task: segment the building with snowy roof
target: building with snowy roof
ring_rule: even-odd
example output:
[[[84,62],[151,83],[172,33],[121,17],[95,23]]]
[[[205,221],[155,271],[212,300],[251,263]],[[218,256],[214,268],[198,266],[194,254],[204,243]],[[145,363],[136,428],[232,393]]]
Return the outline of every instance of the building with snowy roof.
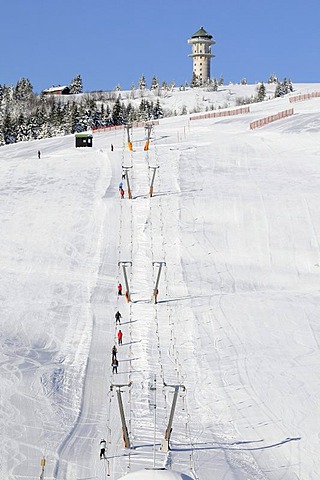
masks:
[[[57,86],[53,86],[49,88],[42,91],[43,94],[46,95],[66,95],[70,94],[70,88],[67,86],[63,86],[59,85]]]

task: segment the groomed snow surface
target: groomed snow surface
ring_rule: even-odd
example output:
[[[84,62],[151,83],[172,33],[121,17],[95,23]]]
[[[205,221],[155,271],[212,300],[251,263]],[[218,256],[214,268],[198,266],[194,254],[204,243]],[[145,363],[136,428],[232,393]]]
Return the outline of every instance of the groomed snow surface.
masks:
[[[126,132],[119,130],[94,134],[93,148],[74,148],[74,136],[1,146],[0,177],[1,334],[0,351],[0,479],[33,480],[41,475],[41,459],[45,457],[44,478],[62,480],[117,479],[148,467],[163,467],[200,480],[319,480],[320,312],[320,97],[291,105],[287,97],[250,105],[251,112],[238,116],[192,121],[186,115],[162,120],[153,130],[149,152],[144,152],[145,134],[143,127],[131,130],[134,152],[128,151]],[[251,132],[249,122],[294,106],[295,115]],[[171,411],[175,385],[181,385],[175,411],[170,452],[159,451]],[[117,391],[119,384],[131,445],[129,450],[123,446]],[[132,198],[121,200],[118,189],[123,166],[128,167]],[[118,346],[119,374],[111,373],[111,351],[120,327],[123,333],[123,346]],[[133,262],[126,265],[132,302],[117,296],[118,280],[124,285],[123,270],[120,262]],[[150,302],[159,267],[159,262],[163,262],[157,305]],[[99,460],[101,437],[107,439],[107,460]],[[148,196],[153,167],[157,165],[153,198]],[[299,93],[320,89],[320,85],[299,85]],[[115,326],[114,314],[118,308],[122,314],[121,325]]]

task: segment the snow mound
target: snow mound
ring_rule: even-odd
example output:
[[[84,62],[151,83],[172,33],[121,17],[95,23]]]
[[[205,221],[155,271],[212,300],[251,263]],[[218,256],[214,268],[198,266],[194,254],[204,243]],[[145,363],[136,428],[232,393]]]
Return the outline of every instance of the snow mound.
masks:
[[[160,469],[146,468],[147,469],[137,471],[126,475],[119,480],[123,479],[130,480],[192,480],[192,478],[185,474],[170,470],[166,470],[165,468]]]

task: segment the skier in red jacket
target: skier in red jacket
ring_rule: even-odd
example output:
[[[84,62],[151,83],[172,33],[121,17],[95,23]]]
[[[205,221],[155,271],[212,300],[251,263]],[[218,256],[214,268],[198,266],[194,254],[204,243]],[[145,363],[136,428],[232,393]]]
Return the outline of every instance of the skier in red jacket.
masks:
[[[118,295],[120,295],[121,297],[122,293],[122,286],[120,282],[118,285]]]
[[[118,345],[122,345],[122,340],[123,334],[121,330],[119,330],[117,335],[118,337]]]

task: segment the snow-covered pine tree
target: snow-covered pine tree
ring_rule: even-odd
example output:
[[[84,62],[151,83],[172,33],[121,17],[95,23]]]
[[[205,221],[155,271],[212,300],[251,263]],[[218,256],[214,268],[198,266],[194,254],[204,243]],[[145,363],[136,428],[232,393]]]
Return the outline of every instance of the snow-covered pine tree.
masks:
[[[147,121],[147,112],[146,114],[147,108],[147,101],[143,98],[142,97],[139,107],[139,113],[138,111],[139,120],[145,121],[146,119]]]
[[[135,99],[135,85],[133,82],[131,85],[130,91],[131,90],[130,94],[130,98],[133,99]]]
[[[158,80],[156,76],[153,76],[151,83],[150,90],[157,90],[155,89],[159,88],[159,84]]]
[[[21,112],[17,118],[16,123],[16,140],[17,142],[30,140],[30,134],[29,123],[26,119],[23,113]]]
[[[285,94],[293,92],[293,88],[291,80],[286,78],[286,76],[283,81],[283,86],[285,93]]]
[[[280,97],[289,93],[293,91],[293,89],[292,82],[289,80],[285,78],[284,78],[283,82],[278,82],[275,91],[275,95],[274,93],[275,98]]]
[[[10,113],[9,109],[6,109],[5,113],[4,114],[2,125],[3,139],[5,144],[9,144],[17,142],[16,141],[16,124]]]
[[[131,123],[135,121],[136,121],[137,118],[135,109],[132,104],[130,101],[125,109],[125,114],[124,118],[126,123]]]
[[[5,144],[3,132],[3,126],[1,118],[0,119],[0,146],[4,145]]]
[[[216,78],[212,78],[214,79],[210,80],[209,85],[207,89],[209,91],[216,91],[214,92],[218,91],[218,82]]]
[[[33,92],[33,88],[30,81],[29,80],[25,78],[21,78],[17,83],[14,89],[13,94],[13,98],[17,101],[27,101],[31,99],[32,98],[34,94]]]
[[[157,99],[156,103],[153,110],[153,118],[156,119],[163,118],[163,110],[160,103],[159,99]]]
[[[142,90],[146,89],[147,86],[145,77],[142,73],[142,75],[139,80],[138,85],[140,90]]]
[[[60,102],[54,104],[49,115],[50,122],[49,120],[50,127],[47,131],[50,137],[51,136],[56,136],[63,135],[65,132],[65,125],[64,110],[60,103]]]
[[[181,115],[186,115],[188,113],[186,105],[184,105],[182,106]]]
[[[274,84],[278,83],[278,78],[276,74],[274,73],[272,73],[269,78],[268,80],[268,84]]]
[[[199,87],[200,85],[200,81],[198,77],[195,72],[193,72],[191,81],[190,86],[192,88]]]
[[[29,118],[30,135],[32,139],[38,139],[45,138],[45,133],[44,135],[43,131],[46,130],[46,125],[48,120],[46,116],[46,114],[43,108],[39,107],[38,106],[34,112],[33,112]]]
[[[72,80],[69,87],[70,89],[70,94],[78,94],[83,93],[83,83],[80,74],[79,74]]]
[[[257,101],[260,102],[264,100],[266,95],[266,88],[264,84],[264,82],[261,82],[259,86],[258,84],[257,91]]]
[[[120,95],[119,95],[113,107],[112,112],[111,119],[112,117],[112,124],[115,125],[120,125],[124,124],[123,106],[120,101]]]

